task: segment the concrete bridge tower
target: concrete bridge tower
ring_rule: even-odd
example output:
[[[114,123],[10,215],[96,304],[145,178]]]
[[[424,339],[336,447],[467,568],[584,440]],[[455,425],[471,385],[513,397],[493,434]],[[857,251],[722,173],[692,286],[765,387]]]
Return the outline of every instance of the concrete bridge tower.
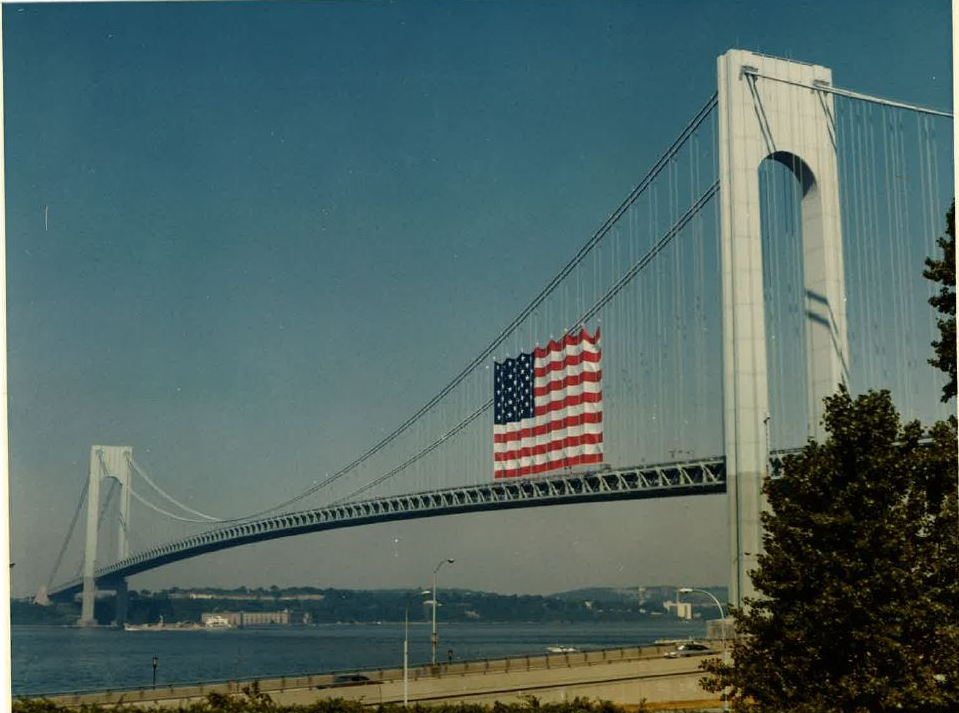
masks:
[[[731,556],[730,601],[741,607],[744,597],[755,596],[748,573],[755,569],[762,544],[760,513],[763,509],[762,482],[768,470],[767,418],[770,413],[764,311],[759,175],[760,164],[770,158],[790,168],[800,185],[805,297],[809,436],[822,438],[823,399],[848,380],[844,276],[835,128],[832,95],[816,87],[831,87],[831,70],[824,67],[770,57],[741,50],[731,50],[718,58],[719,168],[721,191],[721,258],[723,304],[724,430]]]
[[[95,574],[99,531],[100,483],[110,477],[119,483],[119,515],[121,519],[117,539],[118,544],[117,559],[125,559],[129,554],[129,544],[127,532],[130,524],[130,491],[132,447],[124,446],[92,446],[91,450],[87,500],[87,518],[82,580],[83,584],[80,626],[95,626],[94,607],[96,592]],[[126,581],[115,582],[117,594],[117,622],[125,620],[126,598]]]

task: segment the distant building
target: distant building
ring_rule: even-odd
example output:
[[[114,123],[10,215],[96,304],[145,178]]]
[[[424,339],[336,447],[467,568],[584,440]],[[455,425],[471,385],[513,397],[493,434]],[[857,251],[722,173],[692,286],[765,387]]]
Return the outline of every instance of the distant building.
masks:
[[[240,626],[250,626],[279,625],[286,626],[290,625],[289,610],[274,612],[240,612],[241,619]]]
[[[231,627],[268,626],[290,626],[291,619],[289,610],[269,612],[246,612],[242,611],[236,612],[205,612],[201,614],[201,620],[205,625],[209,619],[216,616],[225,618]],[[308,614],[306,620],[298,623],[308,623]]]
[[[666,601],[662,603],[664,608],[667,612],[674,612],[677,618],[689,620],[693,618],[692,608],[692,604],[688,602],[682,602]]]
[[[326,595],[315,593],[293,594],[276,594],[264,592],[237,593],[233,592],[215,592],[183,590],[175,592],[170,592],[166,595],[172,599],[213,600],[252,601],[322,601]]]

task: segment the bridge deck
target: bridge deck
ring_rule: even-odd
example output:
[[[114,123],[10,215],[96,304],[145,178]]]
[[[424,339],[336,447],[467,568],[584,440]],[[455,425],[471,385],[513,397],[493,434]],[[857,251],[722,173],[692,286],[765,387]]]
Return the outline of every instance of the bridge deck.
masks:
[[[725,491],[725,460],[713,458],[539,478],[505,479],[480,484],[343,503],[240,522],[155,547],[95,571],[97,583],[104,584],[167,564],[207,553],[251,543],[327,530],[384,522],[476,512],[580,503],[717,493]],[[50,596],[68,597],[82,590],[82,579],[76,579],[50,589]]]

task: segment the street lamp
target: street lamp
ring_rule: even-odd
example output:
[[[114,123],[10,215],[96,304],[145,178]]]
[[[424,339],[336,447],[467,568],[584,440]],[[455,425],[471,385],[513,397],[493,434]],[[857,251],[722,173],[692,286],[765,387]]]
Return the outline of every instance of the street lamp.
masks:
[[[769,471],[770,450],[769,431],[769,425],[771,418],[771,414],[767,413],[763,419],[765,439],[765,463],[764,476],[768,479],[770,474]]]
[[[436,666],[437,634],[436,624],[438,603],[437,596],[437,573],[444,564],[453,564],[455,559],[449,558],[439,562],[433,571],[432,602],[432,623],[431,646],[431,665]]]
[[[158,656],[154,655],[152,659],[153,677],[152,682],[152,686],[154,690],[156,687],[156,679],[158,663]]]
[[[722,645],[722,661],[725,666],[726,662],[726,635],[725,614],[721,604],[715,596],[706,590],[686,587],[677,589],[679,594],[686,594],[694,592],[699,592],[705,594],[711,598],[717,606],[720,613]],[[725,691],[723,691],[723,711],[728,711],[728,702],[726,698]]]
[[[409,667],[408,662],[409,640],[409,608],[414,595],[407,596],[404,618],[404,634],[403,657],[403,679],[404,683],[403,690],[403,703],[404,707],[408,706],[408,671]],[[430,594],[429,590],[423,590],[418,593],[421,596]]]

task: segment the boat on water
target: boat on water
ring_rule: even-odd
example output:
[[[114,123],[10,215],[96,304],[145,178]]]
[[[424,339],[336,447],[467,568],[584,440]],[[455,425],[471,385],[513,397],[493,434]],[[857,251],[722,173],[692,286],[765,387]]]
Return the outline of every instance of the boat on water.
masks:
[[[225,629],[232,628],[232,625],[229,620],[225,617],[217,614],[213,614],[205,618],[204,623],[206,629]]]
[[[548,653],[574,653],[579,652],[577,648],[566,646],[550,646],[546,648]]]
[[[194,622],[175,622],[171,624],[165,623],[161,614],[156,624],[143,624],[139,625],[135,624],[124,623],[123,627],[125,631],[179,631],[198,630],[206,628],[202,625]]]

